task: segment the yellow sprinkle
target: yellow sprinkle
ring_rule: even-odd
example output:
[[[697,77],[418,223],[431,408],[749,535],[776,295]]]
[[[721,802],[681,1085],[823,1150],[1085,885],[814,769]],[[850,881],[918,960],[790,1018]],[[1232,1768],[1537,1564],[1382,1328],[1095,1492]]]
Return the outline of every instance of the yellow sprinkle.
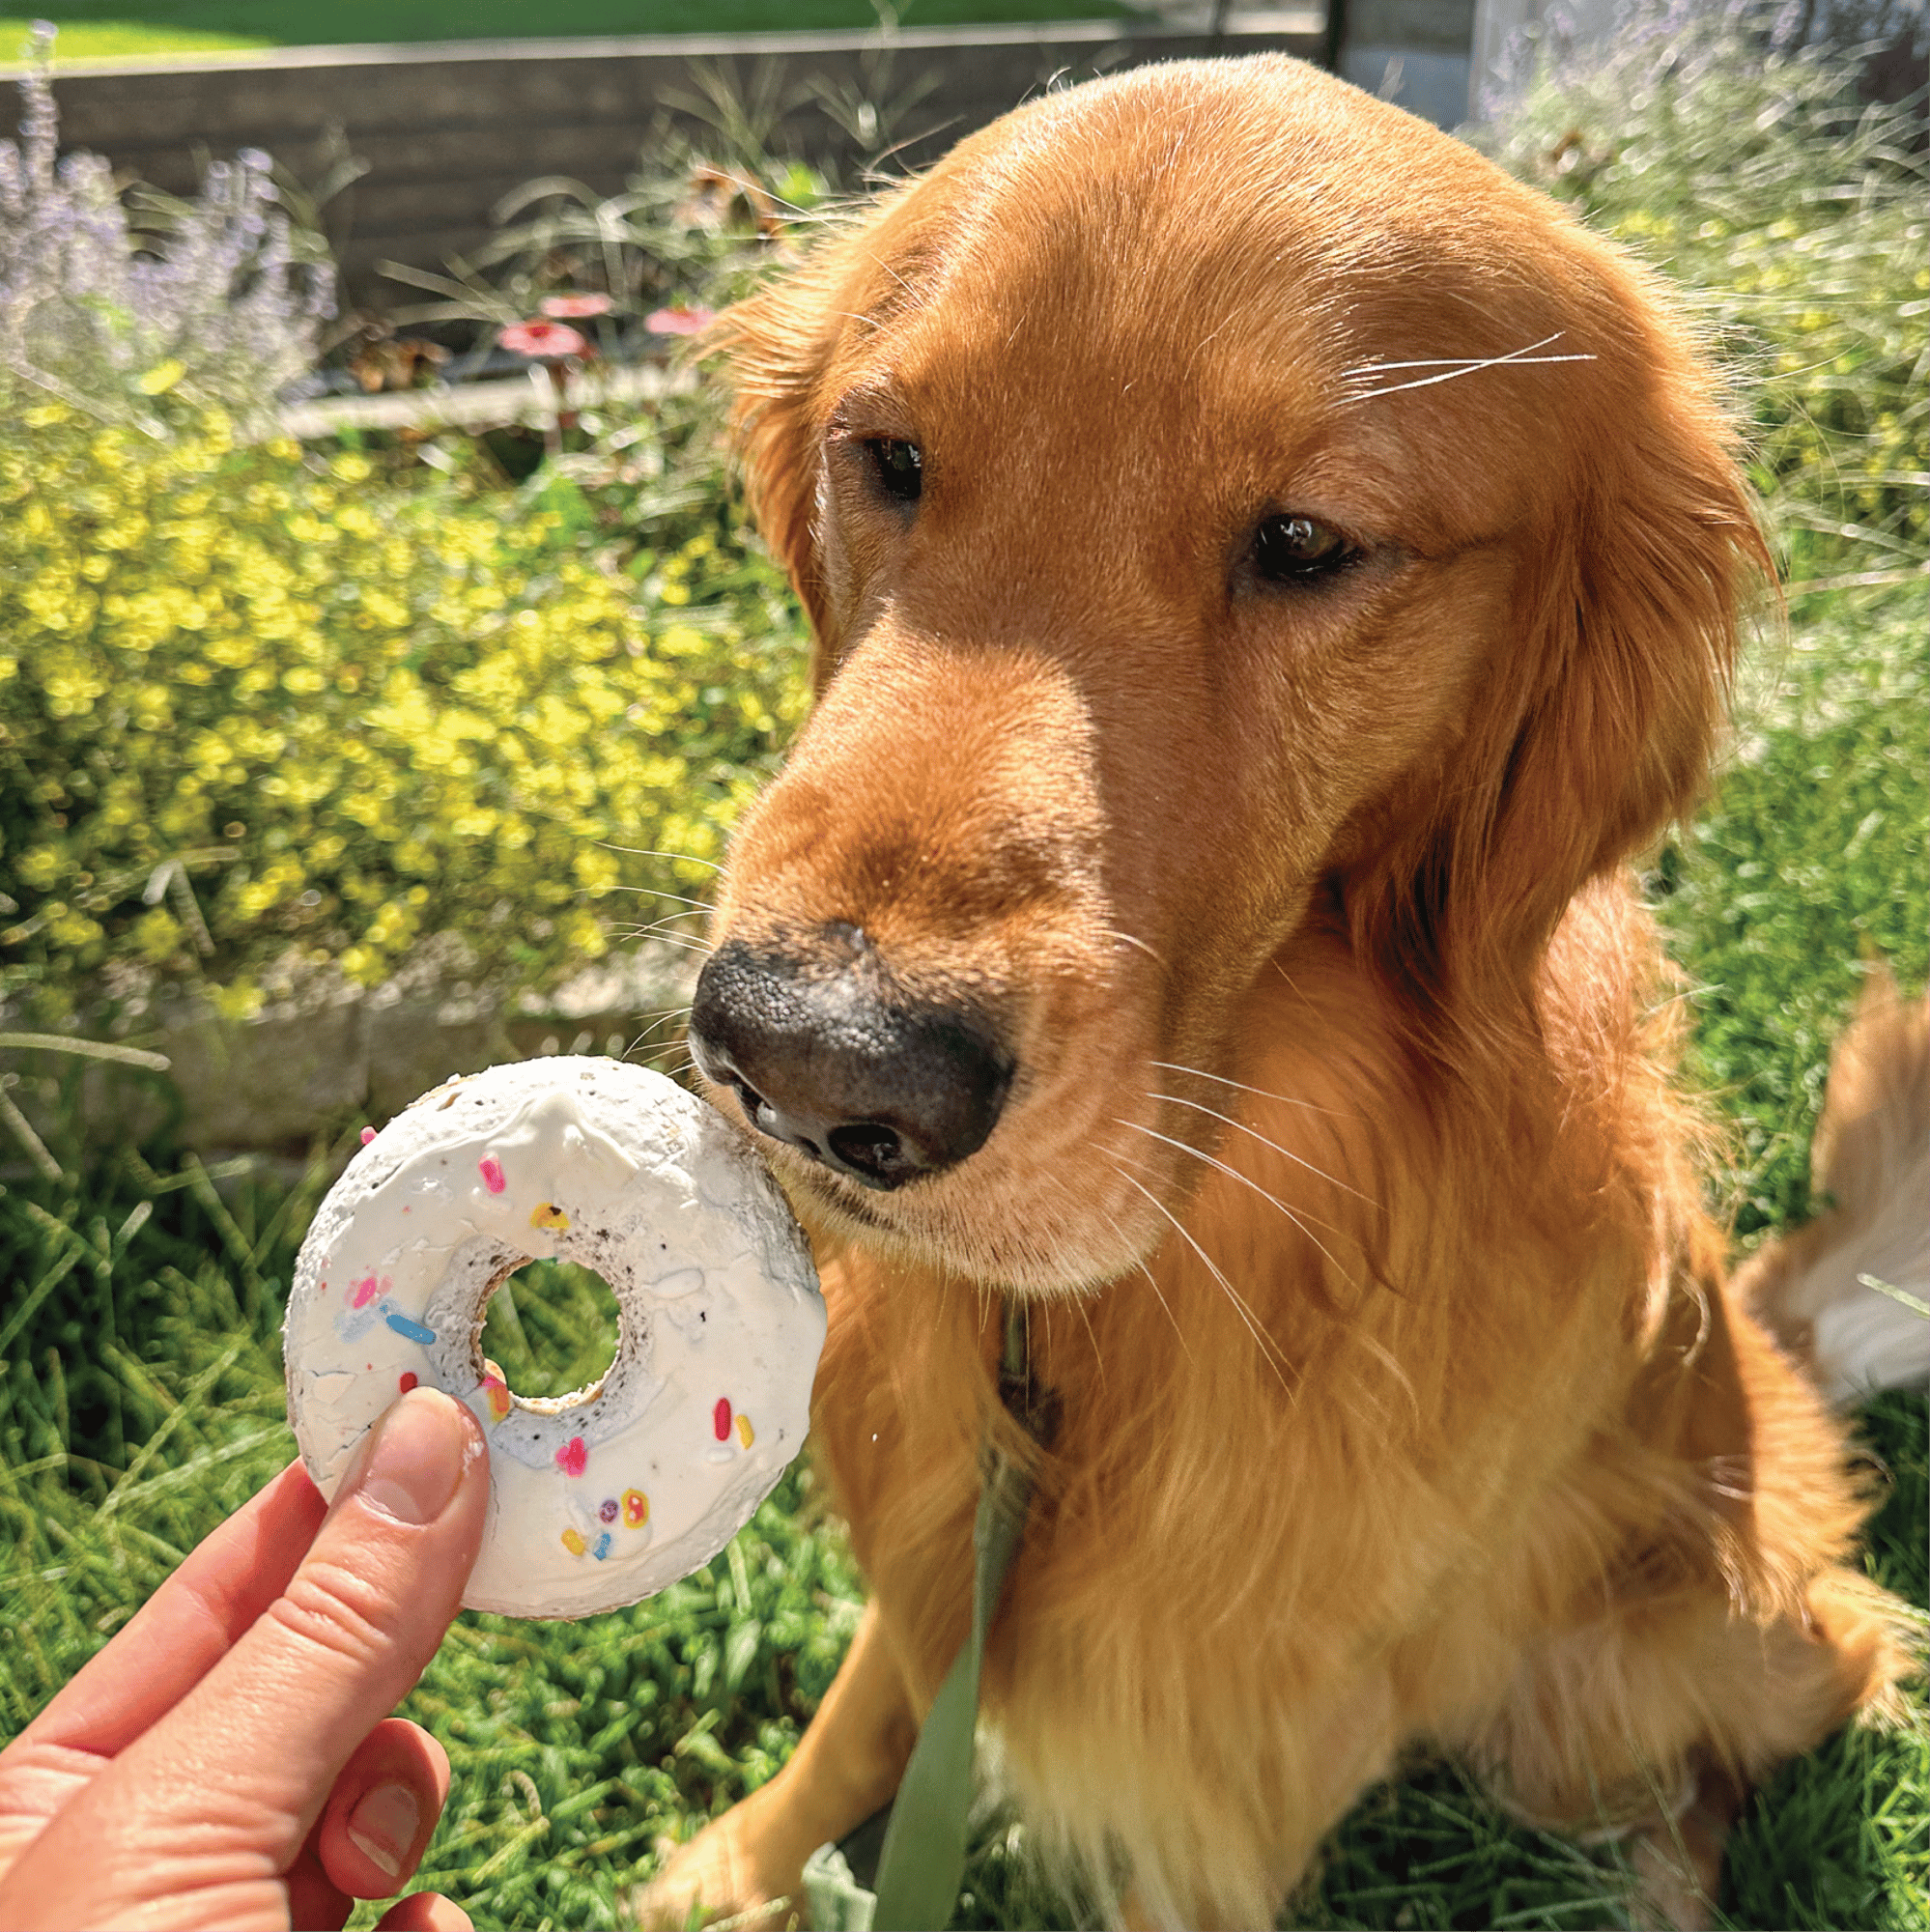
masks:
[[[573,1526],[564,1530],[561,1535],[562,1544],[571,1554],[581,1556],[584,1554],[587,1547],[584,1538],[578,1529]]]
[[[571,1224],[566,1214],[553,1204],[543,1202],[532,1210],[529,1223],[532,1228],[560,1231],[567,1231]]]
[[[740,1412],[736,1418],[736,1426],[742,1444],[747,1449],[752,1445],[754,1438],[752,1426],[747,1415]]]

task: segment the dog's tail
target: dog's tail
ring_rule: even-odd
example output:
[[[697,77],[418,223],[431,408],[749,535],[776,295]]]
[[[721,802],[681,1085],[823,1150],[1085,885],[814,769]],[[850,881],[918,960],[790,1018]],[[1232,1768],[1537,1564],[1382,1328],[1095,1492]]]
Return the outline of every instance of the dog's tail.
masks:
[[[1840,1405],[1874,1390],[1930,1378],[1930,1002],[1904,1002],[1888,970],[1879,967],[1869,978],[1852,1022],[1836,1044],[1811,1156],[1813,1191],[1831,1204],[1818,1219],[1759,1250],[1738,1272],[1736,1288],[1790,1351],[1809,1363],[1828,1396]]]

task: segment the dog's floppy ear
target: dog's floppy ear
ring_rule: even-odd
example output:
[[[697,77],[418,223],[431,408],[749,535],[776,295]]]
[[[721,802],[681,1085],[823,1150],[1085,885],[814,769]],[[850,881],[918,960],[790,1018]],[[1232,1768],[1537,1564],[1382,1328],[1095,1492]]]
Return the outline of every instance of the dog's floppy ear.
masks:
[[[788,574],[810,621],[814,635],[813,682],[821,690],[836,646],[814,534],[820,469],[820,392],[846,321],[834,298],[849,268],[850,242],[836,239],[820,244],[804,264],[719,316],[707,332],[707,347],[724,353],[736,393],[731,428],[745,470],[749,506],[767,544]]]
[[[1622,325],[1576,391],[1580,407],[1564,428],[1571,453],[1542,509],[1481,720],[1441,784],[1431,821],[1400,858],[1387,853],[1366,894],[1351,894],[1357,936],[1397,975],[1437,996],[1478,995],[1496,973],[1518,984],[1574,895],[1589,879],[1631,857],[1695,801],[1724,724],[1741,608],[1772,564],[1711,377],[1646,280],[1616,261],[1609,269]]]

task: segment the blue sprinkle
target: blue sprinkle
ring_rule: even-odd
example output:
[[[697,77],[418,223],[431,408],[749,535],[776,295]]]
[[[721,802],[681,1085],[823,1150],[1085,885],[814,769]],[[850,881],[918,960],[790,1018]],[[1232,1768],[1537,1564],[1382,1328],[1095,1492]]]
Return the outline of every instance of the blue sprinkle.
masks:
[[[356,1342],[373,1326],[379,1311],[373,1307],[365,1307],[359,1310],[345,1310],[336,1318],[335,1328],[339,1338],[346,1344]]]
[[[601,1533],[592,1548],[592,1554],[598,1561],[607,1558],[611,1547],[612,1539],[609,1530]]]
[[[437,1340],[436,1331],[385,1305],[383,1311],[386,1323],[391,1329],[407,1338],[426,1346],[433,1345]]]

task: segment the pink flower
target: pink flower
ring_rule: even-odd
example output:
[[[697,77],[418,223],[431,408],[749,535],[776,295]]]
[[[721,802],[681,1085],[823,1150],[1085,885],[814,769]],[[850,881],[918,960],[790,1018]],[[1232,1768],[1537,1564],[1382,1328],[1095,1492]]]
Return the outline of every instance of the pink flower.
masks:
[[[590,318],[609,313],[612,306],[611,298],[592,292],[546,297],[538,306],[545,317],[563,319]]]
[[[645,327],[648,332],[663,335],[695,335],[707,327],[715,319],[713,311],[707,309],[676,307],[654,311],[645,318]]]
[[[533,360],[549,362],[583,355],[589,346],[581,332],[562,323],[551,321],[532,321],[504,327],[498,334],[498,344],[511,352]]]

